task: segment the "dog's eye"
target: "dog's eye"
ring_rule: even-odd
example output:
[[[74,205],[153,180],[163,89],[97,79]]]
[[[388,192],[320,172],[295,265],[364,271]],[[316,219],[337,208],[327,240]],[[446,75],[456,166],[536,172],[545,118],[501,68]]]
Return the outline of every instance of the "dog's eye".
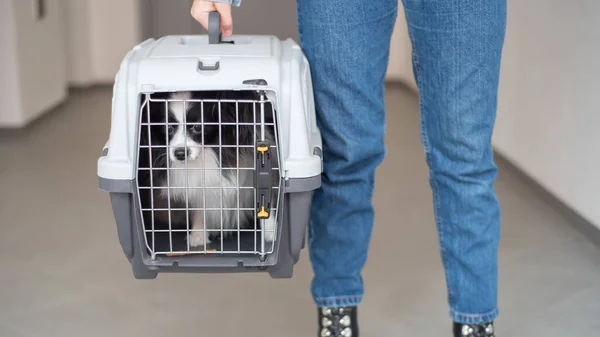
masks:
[[[175,126],[172,125],[168,125],[167,128],[169,134],[171,134],[175,132]]]
[[[196,133],[201,133],[202,131],[202,125],[198,124],[192,127],[192,131]]]

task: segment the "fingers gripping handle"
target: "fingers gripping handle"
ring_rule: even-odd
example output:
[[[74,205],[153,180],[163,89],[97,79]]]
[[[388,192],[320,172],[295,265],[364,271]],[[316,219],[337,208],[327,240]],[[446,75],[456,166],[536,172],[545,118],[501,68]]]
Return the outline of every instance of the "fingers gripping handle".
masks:
[[[208,27],[209,43],[210,44],[219,44],[221,41],[221,30],[220,28],[221,24],[221,20],[220,15],[218,12],[214,11],[209,13]]]

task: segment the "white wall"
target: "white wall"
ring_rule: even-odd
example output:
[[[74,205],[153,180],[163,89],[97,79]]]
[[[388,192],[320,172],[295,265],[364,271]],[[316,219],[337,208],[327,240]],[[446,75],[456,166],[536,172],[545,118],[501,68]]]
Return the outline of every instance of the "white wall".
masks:
[[[61,26],[62,15],[59,0],[46,0],[46,14],[43,18],[39,19],[34,15],[35,1],[16,0],[2,1],[0,13],[1,30],[0,37],[2,53],[1,64],[2,70],[0,86],[9,93],[3,93],[2,101],[4,105],[0,114],[0,127],[22,127],[28,123],[64,100],[66,93],[65,59],[64,42]]]
[[[140,42],[141,30],[141,25],[139,5],[142,0],[87,0],[90,17],[90,30],[91,50],[93,69],[93,75],[95,81],[112,83],[117,72],[120,64],[127,52]]]
[[[22,107],[20,96],[20,81],[17,67],[16,67],[18,56],[16,48],[7,46],[16,46],[16,34],[15,19],[13,15],[13,5],[11,1],[0,1],[0,46],[4,46],[0,50],[0,102],[3,102],[3,106],[0,110],[0,126],[11,126],[20,124]]]
[[[596,0],[522,0],[509,2],[509,21],[503,62],[498,119],[494,141],[497,150],[583,216],[600,227],[600,20],[600,2]]]
[[[17,46],[19,58],[19,68],[21,88],[22,93],[25,97],[22,103],[23,107],[23,122],[26,123],[40,115],[48,109],[60,103],[66,96],[66,85],[64,39],[62,37],[60,24],[62,17],[59,0],[46,0],[47,16],[40,21],[34,21],[32,13],[33,1],[13,0],[16,20]]]
[[[140,7],[145,0],[45,0],[48,15],[38,21],[34,14],[37,2],[33,0],[1,0],[0,5],[0,99],[4,104],[0,112],[0,127],[22,127],[51,109],[66,98],[68,85],[83,86],[112,83],[121,62],[126,53],[141,40]]]
[[[114,77],[125,54],[135,45],[140,42],[141,31],[140,14],[140,6],[144,0],[63,0],[66,16],[64,29],[69,53],[68,72],[69,83],[78,86],[84,86],[96,84],[108,84],[114,82]]]
[[[509,2],[508,27],[502,67],[498,116],[493,143],[496,150],[586,219],[600,227],[600,19],[600,0],[521,0]],[[390,68],[390,79],[397,79],[413,85],[414,81],[407,60],[410,56],[410,46],[406,37],[406,24],[401,13],[394,39]]]
[[[87,86],[93,82],[94,74],[92,63],[91,46],[89,19],[90,15],[88,1],[82,0],[62,0],[64,17],[63,24],[67,62],[67,77],[70,84],[76,86]]]

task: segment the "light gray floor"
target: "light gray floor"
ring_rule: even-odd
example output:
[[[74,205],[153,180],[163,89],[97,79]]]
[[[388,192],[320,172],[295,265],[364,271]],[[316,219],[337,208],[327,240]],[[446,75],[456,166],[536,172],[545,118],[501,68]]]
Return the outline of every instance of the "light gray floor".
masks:
[[[0,337],[75,337],[116,336],[120,337],[233,336],[315,336],[315,312],[308,291],[312,272],[305,251],[293,280],[272,280],[265,275],[161,275],[155,281],[135,281],[119,246],[108,197],[96,188],[96,161],[108,134],[111,89],[105,88],[74,92],[67,103],[22,134],[0,136]],[[380,168],[374,202],[377,210],[376,224],[369,262],[364,273],[368,292],[360,316],[363,336],[449,336],[444,279],[439,257],[426,169],[419,140],[416,96],[395,85],[388,90],[388,158]],[[501,171],[497,187],[503,208],[503,238],[501,248],[501,318],[498,322],[499,337],[517,336],[540,337],[564,336],[575,337],[599,336],[600,323],[600,251],[517,178]]]

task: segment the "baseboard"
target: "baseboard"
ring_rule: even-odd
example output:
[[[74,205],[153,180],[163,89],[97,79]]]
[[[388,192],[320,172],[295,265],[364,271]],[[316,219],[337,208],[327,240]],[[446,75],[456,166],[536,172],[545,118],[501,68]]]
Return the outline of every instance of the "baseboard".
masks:
[[[43,124],[47,118],[52,118],[57,110],[60,110],[61,107],[69,101],[70,97],[74,92],[83,91],[87,91],[92,90],[96,88],[107,88],[111,86],[107,84],[98,84],[85,87],[81,87],[73,86],[69,87],[66,93],[65,98],[57,102],[46,110],[46,111],[31,119],[24,125],[20,126],[0,126],[0,137],[9,137],[21,134],[28,132],[34,129],[38,125]]]
[[[537,196],[560,214],[580,232],[596,245],[600,250],[600,228],[596,226],[570,207],[530,176],[515,165],[508,159],[496,150],[496,162],[500,170],[513,176],[532,191]],[[412,91],[417,95],[419,95],[415,87],[405,81],[394,78],[388,78],[386,81],[386,87],[401,87]]]
[[[505,157],[496,151],[495,159],[500,171],[510,175],[526,186],[538,197],[559,213],[561,215],[580,232],[600,249],[600,229],[566,204],[540,184],[533,178],[520,169]]]

